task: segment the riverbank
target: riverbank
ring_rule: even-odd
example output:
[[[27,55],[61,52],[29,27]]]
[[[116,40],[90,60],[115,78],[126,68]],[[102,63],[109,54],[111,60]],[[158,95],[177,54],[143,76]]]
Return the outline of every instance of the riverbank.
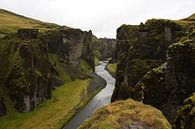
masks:
[[[76,113],[86,105],[91,99],[100,89],[104,87],[105,83],[101,83],[94,88],[91,88],[95,80],[99,83],[101,79],[94,75],[92,79],[81,80],[77,80],[72,82],[70,82],[58,87],[53,91],[53,95],[51,99],[46,101],[39,105],[32,111],[28,113],[19,113],[15,111],[14,111],[6,116],[0,118],[0,129],[32,129],[57,129],[61,128],[64,123],[67,123],[74,115]]]
[[[107,64],[106,69],[112,76],[114,79],[116,77],[116,73],[117,65],[116,63],[108,63],[108,66]]]
[[[90,118],[96,109],[108,104],[111,102],[111,96],[112,96],[115,85],[115,80],[105,69],[107,62],[105,62],[101,61],[99,66],[96,66],[96,71],[97,75],[96,76],[103,78],[106,80],[106,87],[96,94],[90,102],[79,112],[65,125],[63,129],[77,129],[86,119]],[[95,86],[100,84],[98,83],[100,82],[96,82],[95,79],[91,86],[93,87],[97,87]]]

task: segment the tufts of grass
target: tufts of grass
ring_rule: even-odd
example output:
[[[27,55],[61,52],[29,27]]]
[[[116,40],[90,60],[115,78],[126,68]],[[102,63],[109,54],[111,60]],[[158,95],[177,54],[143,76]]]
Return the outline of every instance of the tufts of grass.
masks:
[[[151,106],[140,103],[130,99],[128,100],[122,101],[118,101],[109,105],[103,107],[99,109],[94,113],[93,117],[83,123],[79,129],[120,129],[128,127],[133,128],[137,127],[144,128],[166,129],[171,129],[171,126],[167,120],[163,115],[161,111]]]
[[[108,71],[112,73],[116,73],[117,65],[116,63],[112,64],[111,63],[107,65],[107,67]]]
[[[31,112],[22,114],[17,112],[13,112],[4,117],[0,118],[0,129],[52,129],[58,129],[72,117],[77,110],[78,109],[84,105],[90,99],[87,95],[87,89],[89,82],[89,80],[76,80],[76,81],[68,83],[60,87],[57,87],[55,91],[53,91],[53,95],[51,99],[44,102],[37,107]]]
[[[18,29],[23,28],[39,28],[41,32],[42,30],[43,32],[50,29],[55,29],[59,27],[60,26],[55,24],[49,23],[48,23],[37,20],[25,17],[11,12],[1,9],[0,10],[0,33],[6,34],[9,33],[13,33],[17,32]]]

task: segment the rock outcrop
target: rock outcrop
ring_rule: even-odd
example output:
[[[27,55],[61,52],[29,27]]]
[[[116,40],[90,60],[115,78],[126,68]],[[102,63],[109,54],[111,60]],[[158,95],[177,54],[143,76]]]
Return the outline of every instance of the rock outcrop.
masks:
[[[168,119],[172,122],[176,113],[177,112],[175,112],[182,103],[184,99],[188,97],[194,90],[195,92],[195,87],[194,82],[195,76],[194,71],[195,73],[195,41],[191,36],[189,36],[193,34],[189,34],[188,38],[183,38],[180,42],[170,45],[167,52],[167,61],[160,66],[156,68],[153,69],[143,76],[142,80],[137,83],[135,87],[135,96],[132,97],[139,100],[140,100],[147,104],[150,104],[156,107],[162,111]]]
[[[170,122],[173,122],[174,118],[176,114],[176,110],[182,105],[183,100],[191,94],[195,90],[194,81],[195,75],[193,74],[195,69],[195,64],[194,56],[195,58],[194,37],[194,32],[193,30],[195,23],[186,24],[183,26],[180,22],[182,21],[158,20],[153,20],[155,19],[147,21],[144,25],[143,23],[138,26],[122,25],[117,31],[117,45],[116,49],[118,53],[117,52],[118,63],[116,77],[116,87],[112,97],[112,101],[123,99],[132,98],[143,102],[144,103],[149,104],[159,109],[163,112]],[[187,28],[191,25],[189,31]]]
[[[179,108],[177,112],[176,117],[174,121],[174,125],[173,128],[176,129],[194,129],[195,127],[195,93],[193,93],[193,95],[184,100],[182,107]]]
[[[6,114],[7,110],[6,111],[6,106],[5,106],[3,98],[0,98],[0,117]]]
[[[140,80],[140,78],[150,70],[158,66],[164,62],[165,62],[166,58],[166,52],[169,46],[172,42],[178,41],[178,38],[182,36],[183,34],[183,30],[181,26],[175,23],[170,21],[156,20],[150,20],[145,23],[147,24],[142,24],[139,26],[122,25],[117,31],[117,49],[116,47],[118,62],[116,77],[117,82],[116,83],[116,89],[113,96],[113,100],[117,99],[124,99],[128,98],[130,94],[127,94],[119,93],[124,91],[120,90],[120,86],[123,82],[127,84],[129,88],[134,87],[136,83]],[[127,88],[126,88],[124,89],[131,90]]]
[[[38,39],[34,38],[29,31],[22,30],[22,31],[19,30],[20,34],[17,35],[23,35],[23,38],[21,39],[15,35],[8,36],[5,40],[1,40],[1,56],[0,61],[1,85],[4,90],[3,92],[7,93],[10,97],[16,109],[20,112],[28,112],[34,108],[38,104],[47,99],[51,97],[51,74],[50,70],[49,65],[50,64],[48,59],[47,46]]]
[[[66,78],[74,79],[87,77],[87,73],[81,69],[82,61],[83,60],[94,70],[94,60],[93,49],[92,32],[84,32],[78,29],[63,28],[58,30],[51,30],[43,33],[39,33],[37,29],[24,29],[18,30],[18,33],[9,35],[5,38],[0,40],[0,84],[0,92],[5,94],[7,96],[0,94],[1,99],[0,97],[0,116],[4,115],[7,111],[5,103],[5,97],[9,97],[17,111],[22,112],[28,112],[45,100],[50,98],[52,90],[57,85],[63,84]]]
[[[116,102],[109,105],[101,108],[96,111],[92,118],[84,122],[79,129],[171,129],[171,126],[167,120],[160,111],[156,109],[151,106],[140,103],[129,99],[130,100]]]
[[[48,48],[50,53],[57,53],[60,57],[60,58],[66,62],[68,62],[75,66],[79,64],[79,60],[82,58],[83,59],[88,63],[89,63],[92,68],[94,68],[94,60],[93,45],[93,41],[92,39],[93,35],[91,31],[87,32],[84,32],[79,29],[59,29],[61,30],[52,31],[48,32],[46,36],[43,40],[48,43]]]
[[[98,38],[94,44],[95,49],[100,53],[100,60],[106,60],[108,58],[112,58],[113,62],[116,62],[115,56],[116,40],[114,39],[103,38],[99,38],[99,40]]]

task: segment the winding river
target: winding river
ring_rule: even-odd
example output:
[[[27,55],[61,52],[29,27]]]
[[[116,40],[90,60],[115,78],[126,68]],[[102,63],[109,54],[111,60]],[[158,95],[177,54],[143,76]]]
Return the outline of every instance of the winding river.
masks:
[[[83,109],[73,117],[73,119],[68,122],[64,127],[63,129],[77,129],[83,122],[84,121],[93,115],[94,111],[98,108],[108,104],[110,103],[112,94],[114,89],[115,84],[115,80],[105,69],[106,66],[108,62],[104,61],[103,61],[99,63],[101,64],[97,66],[96,66],[95,70],[96,74],[97,74],[106,80],[107,84],[105,88],[100,91]]]

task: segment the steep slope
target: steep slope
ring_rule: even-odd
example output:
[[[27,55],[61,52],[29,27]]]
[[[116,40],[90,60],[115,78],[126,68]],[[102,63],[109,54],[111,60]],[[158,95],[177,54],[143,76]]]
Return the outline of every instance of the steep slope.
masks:
[[[84,80],[88,81],[92,78],[88,75],[94,71],[94,64],[93,35],[91,31],[87,32],[79,29],[75,29],[64,26],[60,26],[55,24],[47,23],[32,19],[1,9],[0,12],[0,65],[0,116],[8,114],[10,115],[16,112],[29,112],[35,108],[39,104],[52,97],[52,91],[57,86],[65,85],[68,82],[76,80]],[[86,95],[83,100],[89,99],[91,97]],[[95,92],[100,89],[94,89]],[[89,94],[93,96],[93,92]]]
[[[193,15],[188,18],[176,21],[171,20],[155,19],[148,20],[145,24],[141,23],[140,25],[135,26],[127,25],[123,25],[117,29],[117,43],[116,47],[118,63],[116,77],[116,87],[112,97],[112,101],[123,99],[132,98],[143,102],[151,105],[158,108],[163,112],[170,122],[173,122],[177,110],[182,103],[184,99],[191,95],[194,90],[194,62],[194,29],[195,23],[193,19],[194,15]]]
[[[96,50],[97,51],[98,51],[100,55],[99,59],[102,60],[106,60],[108,58],[113,58],[115,53],[116,44],[116,40],[114,39],[104,38],[100,38],[95,40],[97,41],[94,43],[94,47]]]
[[[60,27],[59,25],[51,23],[48,23],[33,19],[25,17],[26,16],[19,15],[12,12],[6,10],[0,9],[0,34],[15,33],[16,33],[18,29],[23,28],[38,28],[42,31],[45,31],[51,29],[56,29]]]

